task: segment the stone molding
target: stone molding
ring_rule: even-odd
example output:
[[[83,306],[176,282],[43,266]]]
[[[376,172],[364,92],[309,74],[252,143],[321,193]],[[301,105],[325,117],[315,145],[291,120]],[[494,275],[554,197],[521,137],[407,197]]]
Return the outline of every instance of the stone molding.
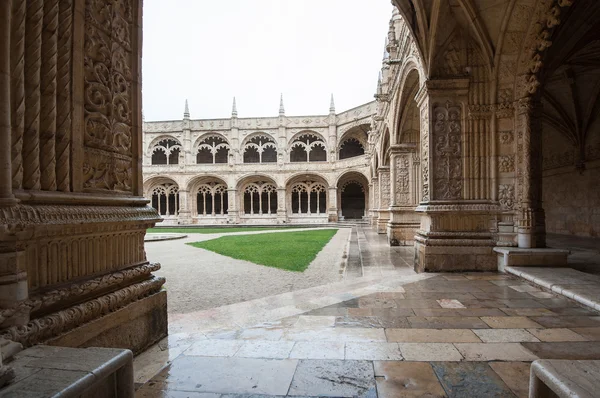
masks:
[[[29,346],[40,343],[57,336],[78,326],[124,307],[129,304],[159,291],[165,282],[165,278],[153,276],[150,279],[137,283],[116,291],[57,312],[30,321],[27,325],[11,327],[2,331],[1,337]]]

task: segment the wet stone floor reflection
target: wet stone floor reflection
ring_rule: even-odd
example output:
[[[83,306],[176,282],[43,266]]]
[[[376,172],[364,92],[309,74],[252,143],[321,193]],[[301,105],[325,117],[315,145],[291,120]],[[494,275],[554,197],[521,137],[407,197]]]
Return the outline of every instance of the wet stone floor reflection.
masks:
[[[321,305],[267,322],[231,328],[189,329],[190,322],[178,328],[175,318],[172,335],[135,359],[137,397],[259,397],[285,396],[300,397],[527,397],[530,363],[536,359],[600,359],[600,314],[566,299],[542,291],[513,276],[501,274],[461,274],[430,275],[414,281],[408,276],[394,280],[364,282],[360,285],[347,285],[347,291],[322,289]]]

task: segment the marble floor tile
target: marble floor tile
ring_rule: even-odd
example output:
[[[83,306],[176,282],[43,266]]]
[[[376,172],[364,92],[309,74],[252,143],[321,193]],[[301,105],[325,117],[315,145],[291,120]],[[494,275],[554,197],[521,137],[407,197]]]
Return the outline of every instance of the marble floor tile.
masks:
[[[547,299],[555,297],[556,296],[552,293],[547,292],[543,291],[532,291],[527,293],[536,298],[545,299]]]
[[[549,316],[545,317],[532,317],[531,319],[538,323],[544,327],[549,328],[566,328],[589,327],[600,327],[600,316]]]
[[[432,362],[431,365],[441,384],[449,397],[501,397],[512,398],[513,395],[510,389],[498,375],[489,367],[487,363],[479,362]]]
[[[528,329],[529,332],[543,342],[560,342],[581,341],[585,341],[589,340],[573,331],[569,329],[563,328],[552,328],[550,329]]]
[[[463,358],[457,349],[450,343],[399,343],[400,350],[402,355],[406,361],[461,361]]]
[[[395,300],[397,307],[400,308],[441,308],[437,301],[432,299],[399,299]]]
[[[288,359],[284,360],[241,358],[222,358],[182,356],[175,360],[142,388],[149,388],[159,390],[179,390],[197,392],[279,395],[286,395],[299,361]]]
[[[519,281],[516,279],[508,279],[504,280],[491,281],[489,282],[497,286],[508,286],[516,284]]]
[[[294,341],[280,341],[258,340],[249,340],[239,349],[235,355],[236,357],[278,359],[287,359],[294,345]]]
[[[338,328],[380,328],[382,327],[377,317],[367,316],[346,316],[342,317],[335,317],[335,327]],[[405,322],[407,322],[405,318]]]
[[[295,344],[289,355],[290,358],[297,359],[344,359],[345,355],[345,342],[329,341],[300,341],[295,343]]]
[[[443,343],[466,342],[482,342],[473,331],[466,329],[386,329],[386,335],[389,342],[423,343]]]
[[[487,274],[485,273],[481,274],[478,273],[474,274],[467,274],[465,275],[467,279],[472,280],[496,281],[501,280],[508,280],[513,279],[512,277],[508,275],[504,275],[493,273]]]
[[[542,343],[522,343],[523,346],[542,359],[555,359],[588,360],[600,360],[600,345],[596,342],[544,342]]]
[[[538,288],[528,284],[522,284],[518,285],[513,285],[508,287],[518,292],[525,292],[529,293],[534,292],[541,292],[541,289]]]
[[[348,308],[348,316],[364,316],[387,317],[399,317],[414,316],[414,311],[410,308]]]
[[[358,299],[358,308],[393,308],[397,307],[396,301],[393,299],[385,299],[374,297],[362,297]],[[404,295],[403,297],[399,299],[403,299]]]
[[[348,308],[338,307],[323,307],[325,308],[320,308],[309,311],[303,314],[304,315],[321,316],[344,316],[348,314]]]
[[[522,299],[499,299],[500,302],[504,304],[508,308],[538,308],[543,307],[539,302],[534,299],[528,298]]]
[[[557,315],[574,316],[596,316],[600,315],[600,313],[596,312],[591,309],[579,307],[569,307],[565,308],[555,308],[549,309],[552,313]]]
[[[586,327],[582,328],[572,328],[571,330],[587,339],[587,340],[592,341],[600,341],[600,327]]]
[[[455,299],[440,299],[436,300],[441,307],[447,309],[462,309],[466,308],[461,302]]]
[[[460,281],[468,280],[468,278],[466,276],[462,275],[445,275],[442,277],[446,280],[451,281],[462,280]]]
[[[347,342],[345,348],[345,360],[391,360],[398,361],[403,359],[397,343],[387,343],[377,342],[373,343],[351,342]]]
[[[511,329],[520,328],[524,329],[531,328],[542,328],[539,324],[526,317],[518,316],[506,316],[504,317],[480,317],[484,322],[492,328],[504,328]]]
[[[237,337],[239,339],[248,340],[252,340],[256,339],[261,340],[271,340],[273,341],[280,340],[283,335],[283,328],[247,328],[249,329],[244,329],[238,332]]]
[[[385,334],[383,329],[367,328],[325,328],[323,329],[288,329],[284,331],[283,339],[287,340],[302,341],[344,341],[385,342],[386,340]]]
[[[472,331],[485,343],[524,342],[539,342],[539,340],[525,329],[476,329]]]
[[[475,296],[469,293],[443,292],[426,292],[414,291],[405,293],[405,299],[414,299],[418,298],[423,299],[436,299],[434,300],[441,299],[450,298],[455,299],[460,301],[470,299],[475,299]]]
[[[532,361],[539,358],[518,343],[454,343],[455,346],[467,362],[468,361],[494,361],[498,360],[503,361]],[[528,344],[542,344],[540,343],[523,343],[523,345]]]
[[[410,328],[411,326],[406,317],[383,316],[378,316],[376,318],[381,326],[379,327],[386,328]]]
[[[494,371],[504,382],[518,398],[529,398],[530,363],[524,362],[490,362],[489,365]]]
[[[185,356],[221,357],[233,357],[246,341],[242,340],[220,340],[216,339],[214,340],[204,340],[196,342],[189,347],[184,353]]]
[[[409,317],[407,318],[410,323],[412,328],[424,328],[447,329],[463,329],[486,328],[489,326],[477,317],[466,317],[460,316],[458,317]]]
[[[554,298],[550,299],[534,299],[537,301],[542,305],[540,306],[551,309],[558,308],[566,308],[579,307],[576,303],[566,299],[562,298]]]
[[[447,397],[429,363],[423,362],[376,361],[373,363],[377,387],[378,398],[395,398],[399,397],[414,398],[426,397],[430,398]]]
[[[289,395],[296,396],[320,396],[343,397],[377,398],[377,395],[372,363],[365,361],[314,360],[302,360],[298,365],[297,370],[292,381],[289,391]]]
[[[537,316],[551,316],[556,315],[550,310],[546,308],[502,308],[500,311],[509,316],[522,316],[526,317]]]
[[[335,322],[336,318],[335,316],[314,316],[300,315],[297,322],[292,326],[295,328],[316,328],[331,327],[335,326]]]
[[[134,358],[133,367],[134,365],[134,383],[145,383],[158,373],[158,372],[192,345],[191,341],[183,340],[185,341],[178,340],[179,346],[175,342],[175,336],[169,336],[163,340],[149,348]]]
[[[206,393],[189,391],[169,390],[164,391],[162,390],[158,390],[146,387],[142,387],[142,388],[135,392],[135,398],[222,398],[222,395],[218,393]]]

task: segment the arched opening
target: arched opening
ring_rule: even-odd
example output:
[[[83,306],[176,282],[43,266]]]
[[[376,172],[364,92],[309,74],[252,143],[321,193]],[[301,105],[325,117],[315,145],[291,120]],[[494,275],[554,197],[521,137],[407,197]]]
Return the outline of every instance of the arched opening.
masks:
[[[196,189],[196,213],[195,215],[200,217],[224,215],[228,214],[228,194],[226,185],[218,181],[208,181],[199,185]]]
[[[327,153],[325,143],[319,136],[311,133],[307,133],[295,138],[290,147],[291,148],[290,157],[290,162],[325,161],[327,160]]]
[[[342,216],[346,219],[362,219],[365,214],[366,203],[365,196],[365,190],[363,186],[360,182],[353,180],[349,180],[341,187],[341,206]]]
[[[340,147],[339,158],[340,160],[354,157],[364,155],[365,151],[363,146],[359,140],[355,138],[349,138],[342,143]]]
[[[254,181],[246,184],[243,189],[243,213],[247,215],[276,215],[278,204],[277,189],[274,183],[262,181]]]
[[[179,189],[176,183],[165,183],[164,184],[158,185],[153,188],[151,192],[151,204],[161,216],[177,216],[179,212]]]
[[[181,149],[181,144],[177,141],[171,138],[167,138],[160,141],[155,145],[151,149],[151,164],[156,165],[161,165],[172,164],[174,165],[179,164],[179,157]]]
[[[211,164],[228,163],[228,157],[230,148],[226,138],[219,136],[213,135],[203,139],[199,144],[197,149],[196,160],[196,164]]]
[[[327,189],[324,184],[316,181],[307,180],[292,184],[291,189],[291,209],[293,214],[314,214],[318,215],[326,213],[327,205]]]
[[[272,138],[265,135],[260,135],[252,138],[244,145],[243,163],[269,163],[277,161],[277,153],[275,141]]]

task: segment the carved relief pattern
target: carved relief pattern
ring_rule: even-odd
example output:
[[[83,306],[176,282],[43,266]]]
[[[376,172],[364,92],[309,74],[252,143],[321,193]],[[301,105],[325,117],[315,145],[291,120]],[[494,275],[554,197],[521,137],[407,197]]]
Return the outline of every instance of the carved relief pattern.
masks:
[[[499,159],[499,171],[504,173],[513,172],[515,168],[514,161],[514,155],[507,155],[505,156],[500,156]]]
[[[380,172],[380,209],[387,209],[390,205],[390,177],[389,172]]]
[[[434,107],[434,116],[435,120],[433,128],[434,162],[434,176],[435,198],[445,200],[461,198],[462,182],[461,136],[461,111],[460,106],[447,102],[444,106],[438,106]]]
[[[421,110],[421,149],[422,147],[421,155],[422,185],[422,200],[427,202],[430,198],[430,191],[429,168],[429,145],[430,141],[429,136],[429,107],[426,99],[426,103]]]
[[[13,5],[11,27],[11,49],[10,53],[11,71],[11,145],[12,171],[12,186],[17,189],[22,187],[23,173],[23,161],[22,156],[23,142],[23,138],[25,127],[25,97],[24,74],[25,35],[26,25],[26,1],[14,1]]]
[[[395,200],[396,204],[409,204],[410,202],[409,198],[410,190],[410,181],[409,170],[410,164],[409,159],[409,155],[401,155],[396,158],[396,167],[395,171],[396,175],[395,182]]]
[[[510,184],[499,184],[499,202],[503,209],[510,210],[514,209],[515,199],[514,185]]]
[[[131,163],[132,147],[132,111],[131,107],[132,85],[132,55],[131,50],[133,18],[131,0],[116,0],[108,1],[88,0],[86,8],[85,53],[85,138],[86,152],[84,168],[84,188],[95,190],[113,190],[130,192],[132,188]]]
[[[514,141],[514,135],[513,131],[501,131],[500,133],[499,131],[500,143],[503,145],[509,145],[513,143]]]

